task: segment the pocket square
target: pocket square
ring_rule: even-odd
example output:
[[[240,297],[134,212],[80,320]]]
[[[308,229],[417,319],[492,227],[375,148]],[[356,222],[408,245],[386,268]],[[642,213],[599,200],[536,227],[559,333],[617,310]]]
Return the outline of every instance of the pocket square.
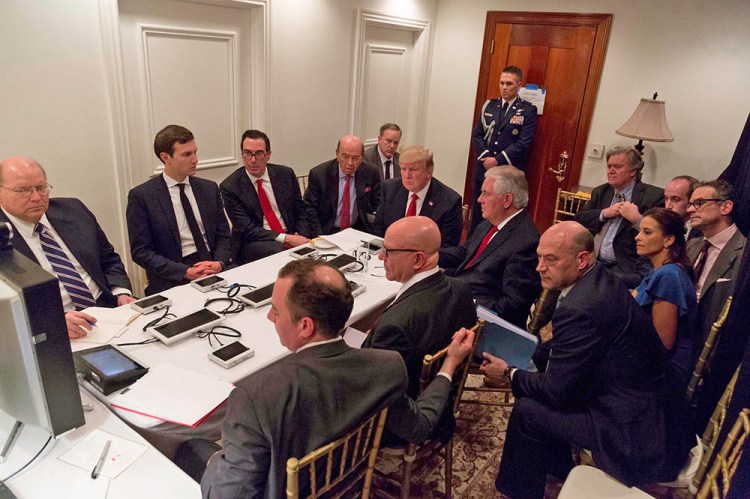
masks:
[[[364,192],[366,193],[370,191],[371,191],[371,187],[370,186],[366,186]]]
[[[729,282],[733,279],[727,278],[720,278],[715,282],[720,283],[725,282]]]

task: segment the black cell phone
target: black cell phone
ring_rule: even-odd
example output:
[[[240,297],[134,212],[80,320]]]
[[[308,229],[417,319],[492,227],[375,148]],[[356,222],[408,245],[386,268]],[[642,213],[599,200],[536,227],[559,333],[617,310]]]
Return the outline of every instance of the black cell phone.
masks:
[[[355,266],[360,263],[356,259],[356,258],[348,254],[342,254],[337,256],[328,262],[332,265],[338,268],[339,270],[344,271],[349,268]]]
[[[161,295],[154,295],[135,301],[130,304],[131,308],[141,313],[146,314],[165,307],[171,305],[171,299]]]
[[[274,283],[269,284],[239,296],[242,301],[256,308],[263,306],[271,302]]]
[[[302,258],[309,257],[319,252],[316,249],[308,246],[302,246],[304,247],[297,248],[291,251],[290,255],[296,258]]]
[[[212,290],[226,283],[226,279],[220,276],[216,275],[212,275],[191,282],[191,286],[203,292],[207,292]]]

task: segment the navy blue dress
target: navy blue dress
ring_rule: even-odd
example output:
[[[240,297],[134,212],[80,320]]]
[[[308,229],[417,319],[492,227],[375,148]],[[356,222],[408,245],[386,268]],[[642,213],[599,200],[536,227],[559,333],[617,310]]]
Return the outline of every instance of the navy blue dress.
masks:
[[[697,303],[695,287],[687,272],[677,264],[669,263],[657,269],[649,271],[637,288],[636,300],[650,315],[654,300],[661,300],[674,304],[678,310],[678,322],[676,340],[675,344],[670,353],[672,362],[677,369],[679,375],[686,384],[692,371],[692,350],[693,328],[697,320]]]

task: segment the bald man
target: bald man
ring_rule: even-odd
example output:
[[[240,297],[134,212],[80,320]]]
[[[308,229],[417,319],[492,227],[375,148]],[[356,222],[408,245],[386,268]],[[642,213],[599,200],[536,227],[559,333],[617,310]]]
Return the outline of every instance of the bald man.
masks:
[[[399,219],[389,227],[385,234],[383,248],[378,258],[383,261],[387,279],[402,284],[395,298],[375,324],[362,346],[366,348],[378,348],[398,351],[405,360],[409,377],[408,396],[417,397],[422,360],[425,354],[433,353],[448,345],[454,332],[463,327],[470,328],[476,321],[476,311],[468,286],[461,281],[443,275],[438,268],[438,252],[441,245],[440,232],[434,221],[424,215]]]
[[[340,139],[336,148],[336,158],[325,162],[311,169],[308,178],[308,186],[304,194],[305,213],[300,223],[300,233],[309,238],[327,234],[331,234],[350,227],[372,233],[375,216],[381,197],[381,183],[380,174],[376,166],[363,160],[364,148],[362,141],[354,135],[347,135]]]
[[[533,372],[510,366],[504,360],[485,353],[484,374],[497,381],[503,378],[510,382],[516,401],[509,422],[496,488],[510,498],[543,498],[547,473],[563,478],[572,466],[571,445],[590,449],[598,468],[629,485],[675,480],[690,447],[689,431],[683,417],[687,413],[680,405],[682,392],[671,390],[665,383],[667,360],[650,318],[634,300],[625,286],[601,264],[594,261],[594,237],[578,222],[563,222],[550,228],[542,235],[537,250],[539,272],[544,289],[562,290],[552,321],[554,333],[548,362]],[[675,400],[666,398],[671,391]]]
[[[11,242],[18,251],[58,277],[61,295],[69,337],[73,339],[84,337],[96,322],[97,318],[80,310],[93,306],[114,307],[132,302],[131,285],[122,262],[99,225],[95,217],[80,200],[72,198],[49,198],[51,186],[47,182],[46,173],[42,166],[32,159],[21,157],[11,157],[0,162],[0,222],[9,222],[13,227],[15,236]]]

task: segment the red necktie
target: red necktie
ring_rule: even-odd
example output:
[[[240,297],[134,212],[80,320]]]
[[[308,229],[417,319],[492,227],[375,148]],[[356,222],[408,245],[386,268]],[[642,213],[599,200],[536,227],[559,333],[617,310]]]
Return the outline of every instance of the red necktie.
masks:
[[[351,224],[350,205],[350,185],[351,175],[346,175],[345,185],[343,190],[342,201],[341,215],[340,228],[342,230],[349,228]]]
[[[496,225],[492,225],[482,241],[474,256],[468,264],[463,268],[467,268],[473,265],[473,264],[489,243],[493,235],[498,232],[498,228]]]
[[[694,270],[695,283],[697,284],[700,280],[701,275],[705,266],[706,261],[707,257],[707,252],[711,245],[711,244],[707,238],[705,238],[695,261]]]
[[[411,201],[409,205],[407,210],[406,217],[415,216],[417,215],[416,210],[417,206],[418,196],[415,192],[411,196]]]
[[[283,233],[285,232],[281,225],[281,224],[272,207],[269,199],[262,185],[263,179],[257,179],[257,191],[263,214],[267,221],[271,230],[279,233]]]

